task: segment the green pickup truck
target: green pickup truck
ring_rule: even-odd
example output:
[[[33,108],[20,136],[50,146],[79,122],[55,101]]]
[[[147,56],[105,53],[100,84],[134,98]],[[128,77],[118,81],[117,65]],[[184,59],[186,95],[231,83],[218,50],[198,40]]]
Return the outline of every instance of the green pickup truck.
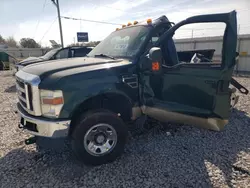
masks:
[[[195,16],[175,24],[169,21],[167,17],[163,16],[155,20],[150,19],[142,23],[129,24],[113,32],[91,51],[86,57],[60,60],[56,60],[52,63],[43,62],[36,65],[29,65],[16,73],[16,84],[19,101],[17,105],[21,119],[19,127],[38,137],[44,137],[57,138],[66,137],[70,138],[73,150],[84,163],[95,165],[103,164],[113,161],[122,154],[128,133],[127,123],[146,116],[164,122],[178,122],[193,125],[212,130],[219,131],[223,129],[228,122],[232,101],[236,100],[235,93],[236,89],[229,87],[230,83],[247,95],[247,90],[236,81],[231,78],[236,61],[237,30],[236,11],[227,13]],[[172,37],[176,30],[184,25],[205,22],[224,22],[226,26],[223,43],[222,58],[222,64],[217,64],[212,62],[186,63],[179,61],[174,42]],[[34,138],[27,140],[28,143],[35,142]]]

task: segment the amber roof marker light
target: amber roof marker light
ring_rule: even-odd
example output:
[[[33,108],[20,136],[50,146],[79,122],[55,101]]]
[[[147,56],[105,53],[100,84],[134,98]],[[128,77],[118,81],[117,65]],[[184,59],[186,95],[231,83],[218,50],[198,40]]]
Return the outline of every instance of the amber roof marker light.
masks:
[[[152,24],[152,19],[147,19],[147,24]]]
[[[133,24],[130,22],[128,22],[127,26],[131,26]]]

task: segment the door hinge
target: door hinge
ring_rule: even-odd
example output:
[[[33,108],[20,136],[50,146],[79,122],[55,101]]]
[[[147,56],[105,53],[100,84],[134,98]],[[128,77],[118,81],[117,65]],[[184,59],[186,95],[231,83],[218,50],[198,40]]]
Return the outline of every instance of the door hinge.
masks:
[[[234,79],[232,78],[230,83],[236,88],[243,94],[247,95],[249,92],[247,89]]]

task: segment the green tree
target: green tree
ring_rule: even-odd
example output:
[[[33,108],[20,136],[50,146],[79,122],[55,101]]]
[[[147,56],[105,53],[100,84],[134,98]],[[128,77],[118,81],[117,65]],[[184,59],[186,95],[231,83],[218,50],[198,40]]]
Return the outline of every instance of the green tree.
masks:
[[[17,42],[14,38],[15,37],[9,37],[5,40],[5,44],[6,43],[8,47],[13,47],[17,48],[18,47]]]
[[[85,46],[94,47],[100,43],[100,41],[89,41],[91,42],[83,43],[73,43],[67,46]]]
[[[0,43],[5,43],[5,39],[0,35]]]
[[[85,45],[92,47],[98,46],[97,45],[101,42],[99,41],[91,41],[89,42]]]
[[[28,38],[22,38],[20,41],[20,45],[24,48],[41,48],[41,44],[40,46],[34,39]]]

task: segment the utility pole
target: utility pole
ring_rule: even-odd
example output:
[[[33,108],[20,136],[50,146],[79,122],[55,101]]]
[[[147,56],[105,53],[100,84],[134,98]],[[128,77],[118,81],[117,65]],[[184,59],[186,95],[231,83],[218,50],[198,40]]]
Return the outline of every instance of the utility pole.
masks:
[[[80,33],[81,31],[82,25],[81,22],[81,18],[80,20]]]
[[[56,0],[56,3],[55,0],[51,0],[56,7],[57,9],[58,17],[59,27],[60,33],[61,43],[62,49],[64,47],[63,38],[62,27],[61,22],[60,9],[59,4],[59,0]]]
[[[240,34],[239,35],[240,29],[240,25],[239,23],[237,30],[238,30],[237,33],[238,37],[237,35],[238,39],[238,42],[237,40],[238,45],[237,46],[237,50],[239,54],[239,56],[237,60],[236,67],[236,74],[238,74],[238,69],[240,58],[241,43]]]

